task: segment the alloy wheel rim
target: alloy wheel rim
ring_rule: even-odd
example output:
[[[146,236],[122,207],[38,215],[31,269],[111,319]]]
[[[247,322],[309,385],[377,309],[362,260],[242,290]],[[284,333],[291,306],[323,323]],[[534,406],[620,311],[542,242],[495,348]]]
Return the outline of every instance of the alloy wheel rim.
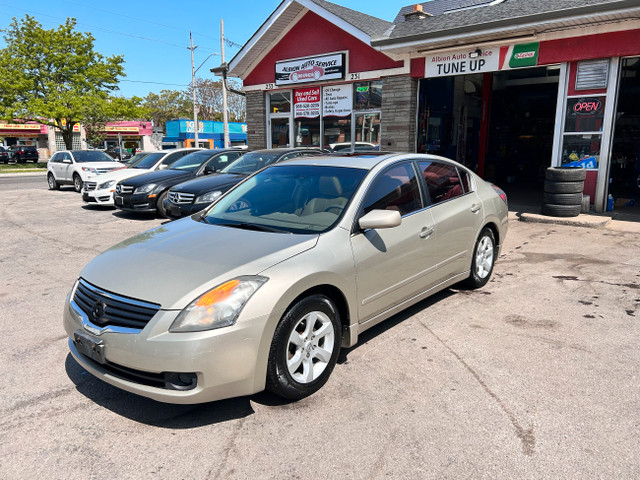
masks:
[[[493,265],[494,253],[494,249],[492,240],[488,236],[484,236],[479,242],[475,258],[475,270],[478,277],[482,279],[486,278],[490,273]]]
[[[52,175],[49,175],[48,179],[50,188],[53,188],[54,186],[54,179]]]
[[[333,325],[328,315],[320,311],[312,311],[301,318],[296,324],[291,333],[287,343],[287,355],[286,362],[289,373],[294,380],[302,384],[306,384],[314,381],[323,373],[330,361],[335,348],[335,335]]]

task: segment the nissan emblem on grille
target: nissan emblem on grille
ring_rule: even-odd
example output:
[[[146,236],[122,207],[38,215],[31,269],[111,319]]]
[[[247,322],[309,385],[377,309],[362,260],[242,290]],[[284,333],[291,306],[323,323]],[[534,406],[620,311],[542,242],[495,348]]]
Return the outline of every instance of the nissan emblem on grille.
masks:
[[[90,313],[90,318],[93,323],[99,325],[102,323],[102,317],[104,316],[105,312],[106,305],[101,301],[97,301],[93,306]]]

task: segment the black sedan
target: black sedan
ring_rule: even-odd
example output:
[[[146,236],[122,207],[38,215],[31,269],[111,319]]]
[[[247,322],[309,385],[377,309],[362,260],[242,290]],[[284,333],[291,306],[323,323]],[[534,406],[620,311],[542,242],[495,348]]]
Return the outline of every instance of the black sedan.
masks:
[[[308,148],[287,148],[283,149],[266,149],[247,153],[217,174],[188,181],[177,185],[170,189],[164,204],[164,209],[168,218],[178,218],[193,214],[205,208],[223,193],[230,189],[249,175],[268,165],[302,156],[319,155],[323,153],[322,149]]]
[[[10,150],[6,150],[3,146],[0,146],[0,162],[7,164],[12,157],[12,153]]]
[[[123,180],[117,184],[114,194],[114,204],[116,208],[129,211],[153,213],[157,211],[161,216],[165,216],[164,201],[169,189],[173,186],[200,176],[214,173],[222,169],[241,156],[244,152],[238,149],[226,149],[224,150],[202,150],[187,155],[173,164],[168,169],[148,173]]]

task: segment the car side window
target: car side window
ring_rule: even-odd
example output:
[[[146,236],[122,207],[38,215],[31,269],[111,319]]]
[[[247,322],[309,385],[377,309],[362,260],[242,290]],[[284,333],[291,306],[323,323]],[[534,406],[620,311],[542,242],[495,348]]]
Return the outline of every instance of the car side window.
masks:
[[[468,178],[466,188],[466,190],[456,168],[454,165],[433,161],[435,162],[418,162],[419,169],[425,181],[432,204],[437,204],[462,195],[468,190]]]
[[[391,168],[385,171],[375,179],[365,197],[363,208],[365,214],[375,209],[400,211],[401,215],[405,215],[422,208],[422,203],[418,183],[413,166],[409,163],[405,163]]]
[[[57,163],[59,162],[61,157],[60,154],[61,153],[56,153],[51,157],[50,161],[53,163]]]
[[[68,160],[72,161],[72,158],[70,154],[66,152],[63,152],[61,155],[60,160],[58,161],[63,162],[64,160]]]

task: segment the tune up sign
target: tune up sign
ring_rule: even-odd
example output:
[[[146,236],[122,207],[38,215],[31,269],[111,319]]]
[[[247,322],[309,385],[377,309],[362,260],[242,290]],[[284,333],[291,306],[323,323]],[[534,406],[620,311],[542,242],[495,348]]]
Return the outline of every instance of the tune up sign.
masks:
[[[494,49],[489,49],[470,51],[469,50],[427,55],[425,63],[425,77],[433,77],[459,75],[488,72],[499,70],[499,48]]]

